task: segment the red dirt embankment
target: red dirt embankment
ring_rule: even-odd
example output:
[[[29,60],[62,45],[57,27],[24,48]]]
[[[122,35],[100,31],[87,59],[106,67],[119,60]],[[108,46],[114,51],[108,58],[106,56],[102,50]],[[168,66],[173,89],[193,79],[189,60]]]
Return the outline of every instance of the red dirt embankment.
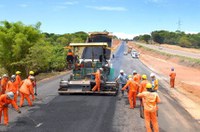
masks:
[[[150,67],[157,71],[156,72],[165,76],[169,81],[169,75],[171,67],[174,67],[177,75],[176,79],[175,88],[177,89],[184,94],[194,101],[200,104],[200,69],[182,65],[177,62],[179,62],[179,58],[177,57],[170,57],[160,54],[156,52],[152,52],[144,49],[145,48],[140,48],[132,42],[129,42],[129,45],[133,46],[136,50],[140,52],[140,60],[149,67]]]

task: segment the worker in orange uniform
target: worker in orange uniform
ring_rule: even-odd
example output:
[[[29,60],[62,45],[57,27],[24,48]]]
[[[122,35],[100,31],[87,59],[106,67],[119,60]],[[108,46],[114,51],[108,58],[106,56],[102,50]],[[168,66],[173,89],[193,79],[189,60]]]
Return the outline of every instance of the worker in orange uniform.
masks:
[[[173,88],[174,88],[175,83],[176,71],[175,73],[174,68],[171,68],[171,73],[169,74],[170,78],[170,87]]]
[[[140,81],[141,81],[141,75],[137,73],[137,71],[136,70],[133,71],[133,80],[136,81],[137,83],[140,84]],[[137,93],[139,91],[139,87],[137,88]],[[138,85],[139,86],[139,85]]]
[[[14,99],[15,103],[17,103],[17,99],[18,95],[17,96],[18,87],[15,82],[16,80],[16,76],[14,75],[12,75],[6,86],[6,93],[9,92],[13,92],[14,94]]]
[[[2,77],[1,83],[1,87],[2,89],[1,94],[5,94],[6,88],[6,86],[8,82],[8,75],[6,74],[5,73]]]
[[[100,89],[101,77],[101,70],[103,69],[99,69],[94,73],[91,74],[95,75],[95,81],[96,85],[92,88],[92,91],[96,91],[96,89],[99,93]]]
[[[145,124],[147,132],[152,132],[151,128],[150,123],[152,123],[154,132],[159,132],[159,129],[157,117],[157,111],[158,109],[157,104],[158,102],[159,104],[160,100],[159,96],[157,92],[154,92],[156,91],[152,89],[152,85],[151,83],[147,83],[146,86],[147,91],[142,92],[137,95],[138,97],[143,98],[144,102],[144,110]]]
[[[73,62],[74,58],[74,53],[70,50],[72,49],[69,49],[67,55],[66,59],[68,64],[68,68],[71,69],[72,67]]]
[[[128,97],[130,106],[130,109],[134,109],[136,105],[136,97],[137,93],[138,83],[136,82],[132,79],[132,75],[129,75],[128,77],[129,79],[126,84],[121,90],[124,90],[129,87]]]
[[[17,86],[17,91],[19,91],[19,89],[22,84],[21,75],[20,77],[21,72],[20,71],[16,71],[16,78],[15,82]]]
[[[18,113],[22,113],[21,112],[18,107],[14,100],[13,101],[14,95],[14,93],[13,92],[9,92],[0,96],[0,124],[1,122],[1,117],[3,112],[4,116],[4,125],[7,126],[8,126],[9,119],[8,114],[8,105],[11,104],[15,109]]]
[[[158,87],[159,89],[158,79],[156,79],[156,77],[154,73],[152,73],[150,74],[151,80],[151,82],[153,90],[155,90],[157,93]]]
[[[33,83],[33,87],[35,92],[34,92],[37,97],[37,88],[36,77],[35,80],[31,83]],[[29,74],[28,78],[29,80],[32,75],[34,78],[34,73],[35,75],[34,71],[30,71]]]
[[[139,89],[139,93],[141,93],[145,91],[146,91],[146,84],[150,82],[147,80],[147,77],[144,73],[142,76],[142,81],[140,83]],[[140,98],[140,117],[143,118],[144,118],[144,107],[142,98]]]
[[[19,90],[20,92],[20,105],[18,106],[22,107],[24,102],[24,98],[26,99],[30,107],[31,105],[32,107],[32,102],[33,100],[34,102],[35,97],[34,94],[33,85],[35,78],[32,76],[30,76],[29,79],[25,79],[22,85]],[[30,96],[31,94],[32,98],[32,101],[31,101]]]

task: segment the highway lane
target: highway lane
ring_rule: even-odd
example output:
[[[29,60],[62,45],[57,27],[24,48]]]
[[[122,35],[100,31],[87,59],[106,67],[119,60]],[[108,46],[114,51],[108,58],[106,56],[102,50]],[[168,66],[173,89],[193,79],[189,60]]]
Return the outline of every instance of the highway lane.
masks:
[[[8,130],[17,132],[26,131],[36,131],[40,132],[44,131],[55,132],[53,131],[66,132],[66,131],[73,132],[89,132],[87,131],[96,132],[125,132],[134,131],[141,132],[145,131],[144,125],[144,121],[139,116],[139,109],[138,105],[134,110],[128,109],[129,105],[126,96],[121,98],[120,96],[115,97],[111,96],[89,96],[83,95],[61,96],[57,96],[57,89],[59,84],[59,80],[63,77],[58,77],[54,79],[47,80],[39,85],[39,89],[40,95],[38,98],[42,98],[37,103],[35,107],[27,111],[27,115],[23,114],[15,121],[10,123],[11,125]],[[200,127],[196,122],[174,99],[169,96],[164,88],[160,87],[159,95],[160,95],[162,102],[159,106],[159,123],[161,132],[175,132],[177,131],[186,132],[190,131],[195,132],[199,131]],[[126,47],[126,43],[123,43],[116,52],[115,57],[112,61],[113,67],[116,67],[115,75],[117,75],[120,69],[124,69],[127,74],[131,74],[134,69],[141,73],[141,74],[145,73],[149,75],[151,71],[137,59],[133,59],[130,55],[124,56],[123,53]],[[23,112],[26,108],[26,107],[22,109]],[[139,104],[138,100],[136,104]],[[35,128],[39,124],[41,125]]]
[[[152,49],[167,53],[175,55],[183,56],[193,58],[200,59],[200,54],[199,53],[195,53],[183,51],[172,49],[160,46],[153,45],[147,44],[137,42],[135,43]]]

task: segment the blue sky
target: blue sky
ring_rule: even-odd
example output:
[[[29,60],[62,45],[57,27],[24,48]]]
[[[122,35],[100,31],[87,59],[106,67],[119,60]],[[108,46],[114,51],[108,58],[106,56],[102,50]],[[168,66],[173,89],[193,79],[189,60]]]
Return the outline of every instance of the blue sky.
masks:
[[[58,34],[71,33],[79,31],[83,31],[87,32],[107,30],[121,37],[133,38],[131,36],[142,34],[149,33],[156,30],[163,30],[174,31],[180,28],[181,30],[186,32],[195,33],[200,32],[200,0],[0,0],[0,21],[6,20],[10,22],[15,22],[20,21],[27,25],[35,25],[39,20],[42,24],[40,28],[42,32],[56,33]]]

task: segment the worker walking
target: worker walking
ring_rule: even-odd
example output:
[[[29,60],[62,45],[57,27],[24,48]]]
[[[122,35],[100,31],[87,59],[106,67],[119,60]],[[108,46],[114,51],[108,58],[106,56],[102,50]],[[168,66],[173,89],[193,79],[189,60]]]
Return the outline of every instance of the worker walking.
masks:
[[[35,78],[33,82],[32,81],[33,87],[33,88],[35,92],[34,92],[37,97],[37,84],[36,79],[34,75],[35,74],[34,71],[30,71],[29,74],[28,79],[30,79],[30,77],[34,77]]]
[[[2,87],[1,94],[5,94],[6,88],[6,86],[8,82],[8,76],[9,75],[5,74],[2,76],[1,85],[1,89]]]
[[[150,82],[147,80],[147,77],[144,73],[142,76],[142,81],[140,83],[139,89],[139,93],[141,93],[145,91],[146,91],[146,84]],[[140,117],[143,118],[144,118],[144,106],[143,101],[145,101],[141,98],[139,99],[140,101]]]
[[[145,91],[141,93],[140,92],[137,96],[144,99],[144,110],[145,124],[147,132],[152,132],[150,124],[152,123],[154,132],[159,132],[158,120],[157,119],[157,109],[158,111],[157,103],[161,102],[160,101],[159,95],[152,89],[152,85],[151,83],[147,83],[146,86],[147,91]]]
[[[24,98],[26,99],[30,107],[31,105],[32,107],[32,102],[33,100],[34,102],[35,97],[34,94],[33,85],[35,78],[32,76],[30,76],[29,79],[25,79],[22,85],[19,90],[20,92],[20,105],[18,106],[22,107],[24,102]],[[30,96],[31,94],[32,98],[32,101],[31,101]]]
[[[151,79],[152,89],[156,91],[156,93],[159,87],[158,84],[158,79],[156,79],[156,77],[154,73],[151,73],[150,75]]]
[[[20,71],[16,71],[16,78],[15,82],[17,86],[17,91],[19,91],[19,89],[22,84],[21,75],[20,77],[21,72]]]
[[[120,74],[115,81],[118,82],[119,80],[120,85],[120,89],[121,89],[126,85],[128,78],[128,77],[124,72],[123,70],[120,70]],[[123,97],[124,95],[124,90],[121,90],[122,94]]]
[[[129,87],[128,97],[130,106],[130,109],[134,109],[136,105],[136,97],[137,93],[138,83],[136,82],[132,79],[132,75],[129,75],[128,77],[129,79],[126,84],[121,90],[123,91],[127,88]]]
[[[175,83],[176,71],[175,73],[174,68],[171,68],[171,71],[169,75],[170,77],[170,87],[173,88],[174,88]]]
[[[15,103],[17,103],[17,99],[18,95],[17,96],[18,87],[15,82],[16,80],[16,76],[14,75],[12,75],[6,86],[6,93],[9,92],[13,92],[14,94],[14,99]]]
[[[13,101],[14,95],[14,93],[13,92],[9,92],[0,96],[0,124],[1,122],[1,117],[3,112],[4,118],[4,125],[7,126],[8,126],[9,119],[8,114],[8,105],[11,104],[18,113],[22,113],[21,112],[18,107],[14,100]]]
[[[92,91],[96,91],[100,92],[100,88],[101,78],[101,72],[100,74],[101,70],[102,69],[99,69],[94,73],[91,74],[95,75],[95,81],[96,85],[92,88]]]

